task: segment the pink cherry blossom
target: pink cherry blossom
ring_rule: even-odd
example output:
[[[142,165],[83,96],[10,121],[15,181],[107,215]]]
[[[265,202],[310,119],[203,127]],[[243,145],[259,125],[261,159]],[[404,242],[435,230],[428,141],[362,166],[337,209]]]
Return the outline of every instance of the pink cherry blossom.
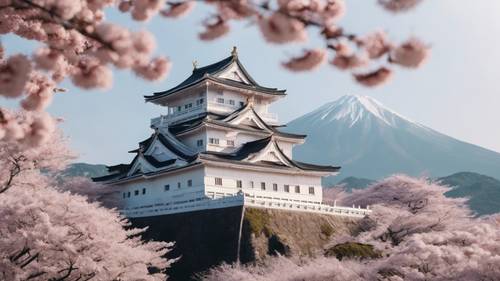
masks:
[[[209,41],[220,38],[228,33],[230,29],[229,24],[228,26],[226,22],[220,20],[214,23],[209,24],[209,23],[205,24],[205,30],[198,35],[200,40]]]
[[[362,85],[364,86],[371,87],[378,86],[382,84],[387,82],[392,76],[392,70],[389,70],[391,69],[384,67],[382,67],[378,69],[371,72],[365,73],[358,73],[353,75],[356,81]]]
[[[195,6],[195,2],[189,1],[191,2],[170,3],[169,4],[169,8],[165,10],[161,11],[161,14],[166,17],[177,18],[182,17],[186,15],[190,12],[192,11]]]
[[[378,3],[385,9],[391,12],[397,13],[398,12],[404,12],[409,10],[413,8],[419,4],[422,0],[378,0]]]
[[[25,84],[29,81],[29,74],[31,70],[31,64],[27,57],[23,55],[16,55],[8,58],[5,62],[1,62],[0,67],[0,94],[6,97],[13,98],[21,96],[23,92]]]
[[[423,42],[416,38],[411,38],[394,49],[391,53],[391,62],[398,64],[405,67],[412,68],[416,68],[420,66],[425,62],[429,55],[429,49]]]
[[[280,13],[275,13],[268,17],[263,17],[259,19],[259,26],[263,36],[268,42],[273,43],[280,44],[292,42],[304,42],[307,38],[307,34],[305,30],[305,25],[300,21],[282,14]]]
[[[326,50],[322,49],[314,49],[310,50],[306,50],[303,55],[293,58],[288,61],[281,64],[286,68],[292,71],[302,71],[311,70],[316,68],[320,66],[326,59]]]
[[[368,54],[370,59],[376,59],[381,57],[385,54],[389,52],[393,47],[391,42],[387,39],[387,35],[384,32],[378,31],[363,37],[359,38],[357,41],[358,46],[362,47]]]
[[[338,68],[338,69],[345,70],[358,68],[367,66],[369,62],[368,56],[364,53],[357,54],[351,53],[353,54],[345,54],[339,50],[331,62],[331,64]]]

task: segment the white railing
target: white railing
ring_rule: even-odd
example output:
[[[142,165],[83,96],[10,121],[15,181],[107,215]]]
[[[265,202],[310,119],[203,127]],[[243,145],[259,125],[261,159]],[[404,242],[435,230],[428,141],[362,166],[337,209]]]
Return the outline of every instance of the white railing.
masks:
[[[158,117],[151,119],[151,126],[158,127],[160,127],[169,123],[177,121],[183,118],[184,118],[191,113],[198,111],[202,111],[200,110],[203,109],[203,105],[197,105],[185,110],[172,112],[166,115],[162,115]]]
[[[225,196],[218,198],[215,194],[210,198],[205,196],[197,198],[146,205],[123,209],[121,213],[127,217],[142,217],[163,215],[196,211],[202,210],[224,208],[244,205],[245,206],[260,208],[278,209],[280,210],[306,212],[341,216],[354,217],[360,218],[371,213],[369,208],[342,207],[320,203],[314,203],[296,202],[292,201],[288,202],[281,200],[262,198],[257,198],[257,196],[246,195],[241,192],[235,195]]]

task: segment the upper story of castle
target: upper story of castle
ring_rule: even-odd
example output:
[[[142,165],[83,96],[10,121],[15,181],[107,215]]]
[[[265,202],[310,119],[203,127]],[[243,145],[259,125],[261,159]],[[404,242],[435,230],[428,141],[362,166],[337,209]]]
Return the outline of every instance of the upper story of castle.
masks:
[[[160,128],[172,124],[176,124],[196,118],[207,113],[217,115],[227,115],[251,103],[253,109],[263,121],[270,125],[276,125],[278,121],[276,115],[269,112],[269,105],[276,100],[285,96],[285,90],[260,86],[248,73],[238,58],[236,48],[234,48],[230,56],[218,62],[202,67],[197,67],[195,63],[192,74],[178,85],[168,90],[145,96],[145,100],[168,108],[165,114],[151,120],[151,127]]]

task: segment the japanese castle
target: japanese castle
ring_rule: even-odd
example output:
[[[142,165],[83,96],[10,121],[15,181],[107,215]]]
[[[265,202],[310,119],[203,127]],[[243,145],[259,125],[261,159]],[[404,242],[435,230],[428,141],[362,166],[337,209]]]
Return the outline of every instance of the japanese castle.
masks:
[[[270,104],[286,96],[285,90],[260,86],[249,74],[241,64],[235,47],[230,56],[218,62],[199,68],[195,65],[192,74],[180,84],[168,90],[145,96],[146,101],[165,107],[165,114],[151,120],[151,127],[154,131],[150,137],[139,143],[139,147],[128,152],[136,155],[130,163],[108,166],[109,175],[93,179],[119,190],[123,215],[130,217],[144,217],[236,206],[247,206],[298,211],[305,211],[359,217],[371,211],[366,209],[341,207],[322,203],[321,177],[338,173],[339,167],[315,165],[292,160],[292,146],[304,143],[305,135],[281,132],[276,115],[268,111]]]

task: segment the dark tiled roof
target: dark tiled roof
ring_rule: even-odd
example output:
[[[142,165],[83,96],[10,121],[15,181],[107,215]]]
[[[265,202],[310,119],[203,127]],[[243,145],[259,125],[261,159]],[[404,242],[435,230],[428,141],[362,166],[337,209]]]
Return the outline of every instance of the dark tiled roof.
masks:
[[[209,151],[201,153],[202,158],[209,159],[227,161],[234,163],[238,162],[245,165],[250,165],[253,163],[245,161],[240,161],[247,158],[250,154],[258,152],[265,148],[269,143],[274,141],[272,136],[266,138],[246,143],[239,149],[232,153],[228,153]],[[334,172],[338,171],[341,167],[333,166],[327,166],[311,164],[292,160],[283,153],[277,144],[276,145],[281,157],[282,157],[293,167],[303,170],[311,171]],[[285,168],[289,168],[289,167],[281,163],[274,162],[270,161],[260,161],[252,164],[255,164],[280,167]]]
[[[264,92],[265,93],[277,95],[283,95],[286,90],[279,90],[275,88],[269,88],[261,86],[249,75],[239,60],[237,56],[232,55],[218,62],[199,68],[194,69],[191,75],[185,80],[178,85],[168,90],[154,93],[153,95],[148,95],[144,96],[147,101],[151,101],[161,97],[167,96],[176,92],[194,85],[205,79],[210,79],[214,81],[237,87],[241,87]],[[216,77],[214,76],[229,67],[234,62],[236,62],[249,81],[250,85],[232,80]]]
[[[155,167],[155,168],[159,168],[168,166],[176,162],[176,159],[171,159],[163,161],[159,161],[154,157],[150,155],[144,155],[144,157],[148,163],[149,163]]]

